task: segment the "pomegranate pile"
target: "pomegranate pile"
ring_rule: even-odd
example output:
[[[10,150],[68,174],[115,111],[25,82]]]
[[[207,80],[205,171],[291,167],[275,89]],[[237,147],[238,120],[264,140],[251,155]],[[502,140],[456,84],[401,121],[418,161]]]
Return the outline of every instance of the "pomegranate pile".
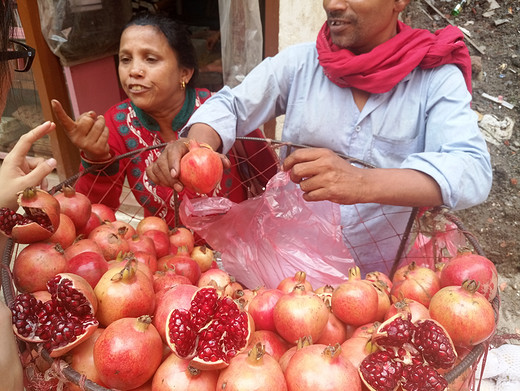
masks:
[[[413,262],[398,269],[393,278],[376,271],[362,277],[357,267],[352,268],[342,284],[311,287],[304,269],[282,280],[276,288],[243,286],[217,264],[214,249],[196,244],[193,232],[183,227],[171,229],[158,217],[146,217],[134,225],[118,220],[112,210],[100,204],[93,204],[70,188],[53,197],[30,188],[18,199],[27,212],[24,216],[5,210],[0,211],[0,228],[16,242],[25,244],[13,261],[13,281],[18,293],[11,305],[14,334],[27,345],[21,356],[27,390],[82,390],[81,386],[63,380],[56,368],[40,357],[41,348],[99,386],[123,391],[214,390],[363,390],[382,391],[469,390],[472,379],[472,366],[449,384],[444,376],[463,360],[473,347],[489,339],[495,331],[495,312],[491,303],[497,294],[498,277],[494,265],[486,258],[463,249],[433,270]]]

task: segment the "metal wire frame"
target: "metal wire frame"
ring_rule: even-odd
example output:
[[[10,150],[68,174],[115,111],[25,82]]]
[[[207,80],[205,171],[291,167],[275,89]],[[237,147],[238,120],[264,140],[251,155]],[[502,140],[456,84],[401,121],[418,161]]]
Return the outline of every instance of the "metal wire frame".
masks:
[[[53,366],[59,369],[64,378],[76,385],[81,384],[85,391],[111,391],[95,383],[84,377],[59,358],[55,359],[51,358],[48,351],[42,349],[40,354],[48,363],[54,364],[59,360],[61,365]],[[469,354],[457,365],[444,375],[448,383],[452,383],[487,353],[489,341],[486,341],[473,347]],[[13,285],[10,265],[13,255],[14,245],[13,241],[9,239],[3,252],[1,276],[5,301],[8,305],[14,300],[15,292]],[[285,155],[290,154],[293,149],[308,148],[308,146],[278,140],[247,137],[238,137],[237,140],[254,141],[265,143],[280,155],[280,148],[286,148]],[[395,258],[392,270],[392,275],[397,268],[405,252],[405,248],[415,224],[418,208],[413,208],[405,231],[402,236],[401,243]],[[447,219],[456,225],[479,255],[485,256],[484,252],[474,235],[470,233],[456,216],[448,212],[443,212]],[[80,176],[93,171],[103,169],[103,166],[91,166],[50,189],[49,193],[54,194],[61,190],[63,186],[73,184]],[[162,149],[168,144],[163,144],[152,146],[129,152],[116,157],[105,166],[110,165],[115,161],[136,156],[145,151],[156,148]],[[362,160],[343,155],[337,154],[352,164],[366,168],[374,168],[376,167]],[[498,316],[500,300],[497,292],[497,296],[492,303],[495,312],[495,319],[498,323]],[[178,209],[178,202],[177,198],[174,206]]]

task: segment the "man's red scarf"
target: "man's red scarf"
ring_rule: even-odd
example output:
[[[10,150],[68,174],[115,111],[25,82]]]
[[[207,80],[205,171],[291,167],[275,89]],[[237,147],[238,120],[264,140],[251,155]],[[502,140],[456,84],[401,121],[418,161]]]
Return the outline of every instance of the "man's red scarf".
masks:
[[[317,37],[317,47],[319,63],[324,69],[326,76],[334,83],[341,87],[352,87],[372,93],[383,93],[389,91],[417,66],[426,69],[434,68],[444,64],[455,64],[460,68],[464,76],[468,90],[471,92],[471,62],[468,49],[463,41],[463,34],[458,28],[450,25],[443,29],[437,30],[434,34],[424,29],[414,29],[398,20],[398,33],[390,39],[367,53],[356,55],[346,49],[339,48],[331,42],[328,24],[324,24]]]

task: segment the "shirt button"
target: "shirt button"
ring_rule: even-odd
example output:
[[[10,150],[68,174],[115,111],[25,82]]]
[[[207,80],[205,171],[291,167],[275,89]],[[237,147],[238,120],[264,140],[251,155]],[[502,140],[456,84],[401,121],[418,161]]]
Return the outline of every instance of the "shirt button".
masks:
[[[361,126],[356,126],[355,130],[358,132],[361,130]]]

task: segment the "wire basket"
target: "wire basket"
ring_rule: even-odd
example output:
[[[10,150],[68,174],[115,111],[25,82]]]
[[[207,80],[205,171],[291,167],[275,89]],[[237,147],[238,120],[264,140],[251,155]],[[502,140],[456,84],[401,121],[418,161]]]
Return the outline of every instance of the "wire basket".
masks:
[[[392,261],[388,274],[392,277],[397,269],[412,262],[431,267],[455,255],[454,248],[464,246],[485,257],[476,237],[471,232],[467,231],[460,220],[446,209],[438,208],[427,210],[413,208],[407,211],[409,217],[403,231],[391,233],[400,241],[396,254],[390,254]],[[240,137],[228,155],[234,169],[231,170],[235,185],[228,192],[237,191],[237,187],[241,187],[244,199],[259,196],[264,190],[268,180],[279,170],[284,157],[290,154],[294,149],[307,148],[307,146],[269,139],[248,137]],[[103,203],[104,197],[114,191],[121,192],[120,204],[117,208],[116,217],[135,226],[146,215],[161,215],[153,210],[145,210],[142,205],[146,201],[141,190],[131,185],[127,179],[119,178],[119,189],[109,188],[98,198],[97,202]],[[54,195],[66,185],[74,186],[80,177],[88,174],[101,181],[103,170],[115,162],[122,166],[121,175],[129,175],[129,168],[136,159],[142,159],[144,154],[159,154],[166,144],[160,144],[126,153],[117,157],[111,162],[103,166],[90,166],[52,188],[49,192]],[[464,389],[474,389],[477,363],[487,351],[489,340],[473,347],[471,351],[459,364],[443,376],[451,384],[461,377],[465,378]],[[47,351],[39,349],[40,356],[52,366],[53,375],[63,382],[69,381],[87,391],[107,391],[108,389],[90,381],[73,369],[61,359],[52,359]],[[2,285],[5,299],[8,305],[12,302],[16,294],[12,281],[10,268],[11,262],[22,248],[9,239],[2,258]],[[170,201],[164,205],[175,211],[167,222],[171,228],[181,226],[179,219],[179,196],[173,189],[169,189],[167,197]],[[370,169],[375,167],[367,162],[344,155],[339,155],[354,166]],[[495,319],[497,323],[500,301],[498,294],[492,303],[495,313]],[[390,221],[393,216],[386,216],[381,216]],[[21,349],[26,348],[27,344],[21,344]]]

